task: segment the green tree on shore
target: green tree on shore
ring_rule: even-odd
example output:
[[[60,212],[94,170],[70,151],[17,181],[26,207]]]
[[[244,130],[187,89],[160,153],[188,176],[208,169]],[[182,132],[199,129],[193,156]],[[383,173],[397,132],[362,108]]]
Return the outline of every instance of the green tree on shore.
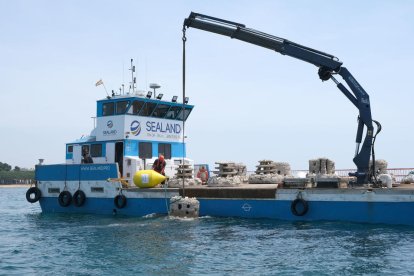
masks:
[[[0,162],[0,171],[10,171],[12,167],[9,165],[10,164]]]

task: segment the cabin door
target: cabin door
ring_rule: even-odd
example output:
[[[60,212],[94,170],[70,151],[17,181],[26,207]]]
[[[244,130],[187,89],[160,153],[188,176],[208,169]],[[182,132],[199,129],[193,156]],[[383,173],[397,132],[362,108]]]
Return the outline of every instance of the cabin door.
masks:
[[[73,160],[74,164],[80,164],[81,162],[82,157],[82,153],[81,146],[79,145],[74,145],[73,150]]]
[[[121,176],[123,176],[123,167],[124,147],[124,143],[122,142],[116,142],[115,145],[115,162],[119,164],[118,165]]]
[[[106,144],[106,159],[107,163],[114,163],[115,161],[115,143],[110,142]]]

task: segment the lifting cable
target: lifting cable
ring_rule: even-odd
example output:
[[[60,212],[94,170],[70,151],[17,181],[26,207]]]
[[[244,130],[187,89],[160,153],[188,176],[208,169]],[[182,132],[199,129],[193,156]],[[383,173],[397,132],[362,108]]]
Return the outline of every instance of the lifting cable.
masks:
[[[186,69],[185,49],[186,39],[186,28],[184,24],[182,29],[183,35],[182,39],[183,43],[183,51],[182,72],[182,112],[182,119],[183,123],[182,134],[182,145],[183,149],[182,156],[182,167],[184,171],[184,162],[185,154],[184,156],[185,150],[185,94],[186,96],[185,91],[186,85],[185,87],[186,81],[185,77]],[[182,178],[182,183],[183,197],[185,197],[185,177]]]

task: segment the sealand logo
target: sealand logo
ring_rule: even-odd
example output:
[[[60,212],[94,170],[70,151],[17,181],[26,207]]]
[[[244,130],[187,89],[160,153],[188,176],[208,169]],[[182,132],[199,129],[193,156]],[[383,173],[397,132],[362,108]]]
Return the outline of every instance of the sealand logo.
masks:
[[[249,204],[248,203],[244,203],[241,208],[246,212],[250,212],[250,211],[252,208],[253,207]]]
[[[113,123],[110,119],[107,123],[107,127],[110,128],[114,127],[113,126]]]
[[[133,121],[132,122],[130,126],[131,134],[135,135],[133,136],[138,136],[141,131],[141,127],[140,122],[139,122],[135,120]]]

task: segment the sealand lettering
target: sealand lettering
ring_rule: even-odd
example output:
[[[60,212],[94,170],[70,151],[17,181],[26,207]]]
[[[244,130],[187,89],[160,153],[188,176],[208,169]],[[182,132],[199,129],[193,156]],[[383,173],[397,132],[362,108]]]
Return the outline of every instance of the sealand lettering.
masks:
[[[161,122],[147,121],[146,124],[146,131],[151,132],[159,133],[174,134],[180,134],[181,132],[181,128],[180,124],[174,123],[165,123]]]

